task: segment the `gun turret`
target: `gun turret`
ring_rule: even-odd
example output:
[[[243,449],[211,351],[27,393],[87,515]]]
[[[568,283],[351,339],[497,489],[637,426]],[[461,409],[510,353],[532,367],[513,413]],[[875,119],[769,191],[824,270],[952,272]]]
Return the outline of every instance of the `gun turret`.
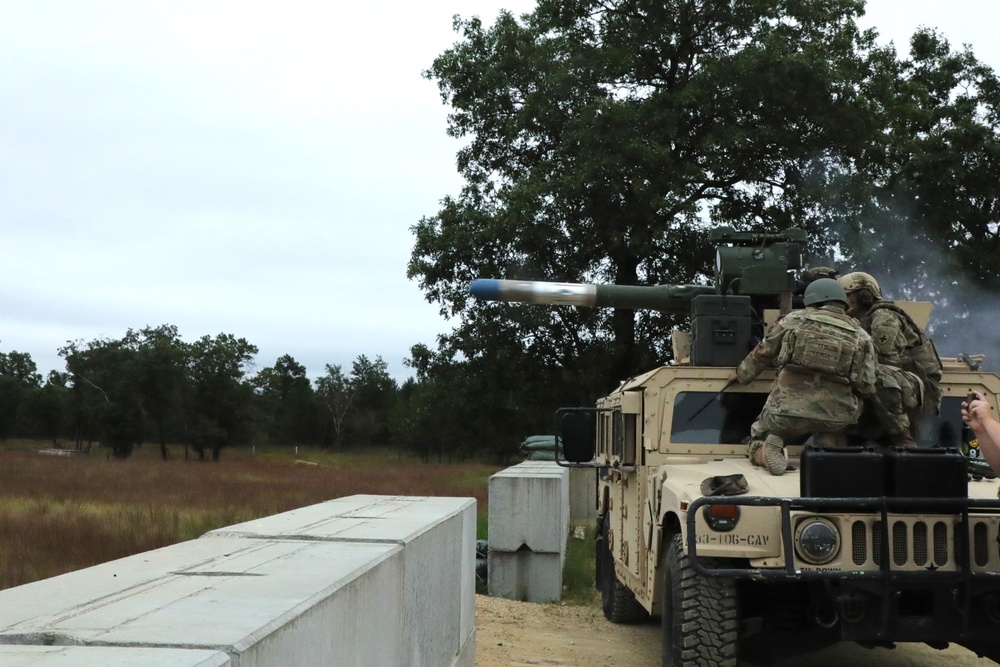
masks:
[[[693,364],[725,366],[737,364],[749,350],[754,336],[751,325],[752,313],[775,307],[783,313],[791,311],[793,294],[797,286],[793,271],[803,267],[803,248],[807,238],[804,231],[796,228],[774,233],[738,232],[729,227],[712,229],[708,237],[717,245],[714,285],[666,285],[652,286],[608,285],[491,279],[475,279],[469,286],[470,293],[478,299],[508,302],[652,310],[673,314],[690,314],[692,318],[692,339],[691,360]],[[758,315],[754,324],[759,325],[761,319]]]
[[[795,279],[791,271],[802,268],[804,260],[804,245],[807,239],[804,230],[793,228],[777,233],[737,232],[726,226],[711,230],[708,238],[717,245],[715,282],[719,293],[775,296],[795,290]]]

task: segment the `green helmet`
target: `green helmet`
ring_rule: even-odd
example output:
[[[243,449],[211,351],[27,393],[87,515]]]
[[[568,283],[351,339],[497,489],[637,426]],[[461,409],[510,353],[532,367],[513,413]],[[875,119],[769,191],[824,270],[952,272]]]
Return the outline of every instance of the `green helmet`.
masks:
[[[852,292],[863,289],[867,289],[876,299],[882,299],[882,294],[879,286],[876,280],[869,274],[862,272],[853,272],[842,276],[838,280],[846,292]]]
[[[808,306],[833,301],[837,301],[841,302],[846,306],[848,302],[844,287],[836,280],[829,278],[818,278],[809,284],[806,289],[804,295],[804,304]]]

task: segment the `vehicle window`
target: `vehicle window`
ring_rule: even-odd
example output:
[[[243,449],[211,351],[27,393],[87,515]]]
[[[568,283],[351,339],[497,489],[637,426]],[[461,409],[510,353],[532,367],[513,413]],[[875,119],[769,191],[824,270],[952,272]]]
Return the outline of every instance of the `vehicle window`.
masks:
[[[759,414],[768,394],[738,392],[720,395],[712,392],[680,392],[674,401],[671,431],[671,442],[683,444],[742,444],[749,435],[750,427]],[[917,441],[920,447],[946,447],[961,448],[962,419],[961,414],[962,396],[947,396],[942,399],[940,415],[926,417],[920,425]],[[863,444],[858,441],[849,444]],[[804,443],[785,443],[795,445]]]
[[[961,396],[944,396],[941,402],[939,415],[926,417],[920,425],[917,441],[920,447],[948,447],[961,448],[961,435],[963,423],[961,416],[961,404],[965,399]]]
[[[767,397],[766,393],[735,392],[731,393],[703,392],[680,392],[673,401],[673,413],[670,442],[688,444],[741,444],[749,435],[751,425],[759,414]]]

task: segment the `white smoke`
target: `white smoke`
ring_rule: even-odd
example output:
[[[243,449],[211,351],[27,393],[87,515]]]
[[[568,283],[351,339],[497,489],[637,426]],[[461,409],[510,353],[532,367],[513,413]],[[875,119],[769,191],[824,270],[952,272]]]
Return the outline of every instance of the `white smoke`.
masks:
[[[987,370],[1000,367],[1000,295],[978,288],[976,280],[953,260],[949,248],[928,238],[926,233],[904,216],[892,216],[881,229],[892,229],[892,234],[881,233],[881,250],[867,266],[837,265],[841,275],[850,271],[866,271],[878,280],[885,299],[898,300],[930,301],[933,308],[926,332],[934,341],[940,355],[944,357],[981,354],[987,356],[981,368]]]

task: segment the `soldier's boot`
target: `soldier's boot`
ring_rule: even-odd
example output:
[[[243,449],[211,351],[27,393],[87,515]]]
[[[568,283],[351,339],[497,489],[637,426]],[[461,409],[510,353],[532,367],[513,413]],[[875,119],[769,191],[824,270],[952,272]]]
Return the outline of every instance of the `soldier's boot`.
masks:
[[[766,437],[764,441],[751,441],[749,458],[753,464],[767,469],[774,476],[782,476],[787,468],[787,460],[782,441],[778,436],[771,434]]]

